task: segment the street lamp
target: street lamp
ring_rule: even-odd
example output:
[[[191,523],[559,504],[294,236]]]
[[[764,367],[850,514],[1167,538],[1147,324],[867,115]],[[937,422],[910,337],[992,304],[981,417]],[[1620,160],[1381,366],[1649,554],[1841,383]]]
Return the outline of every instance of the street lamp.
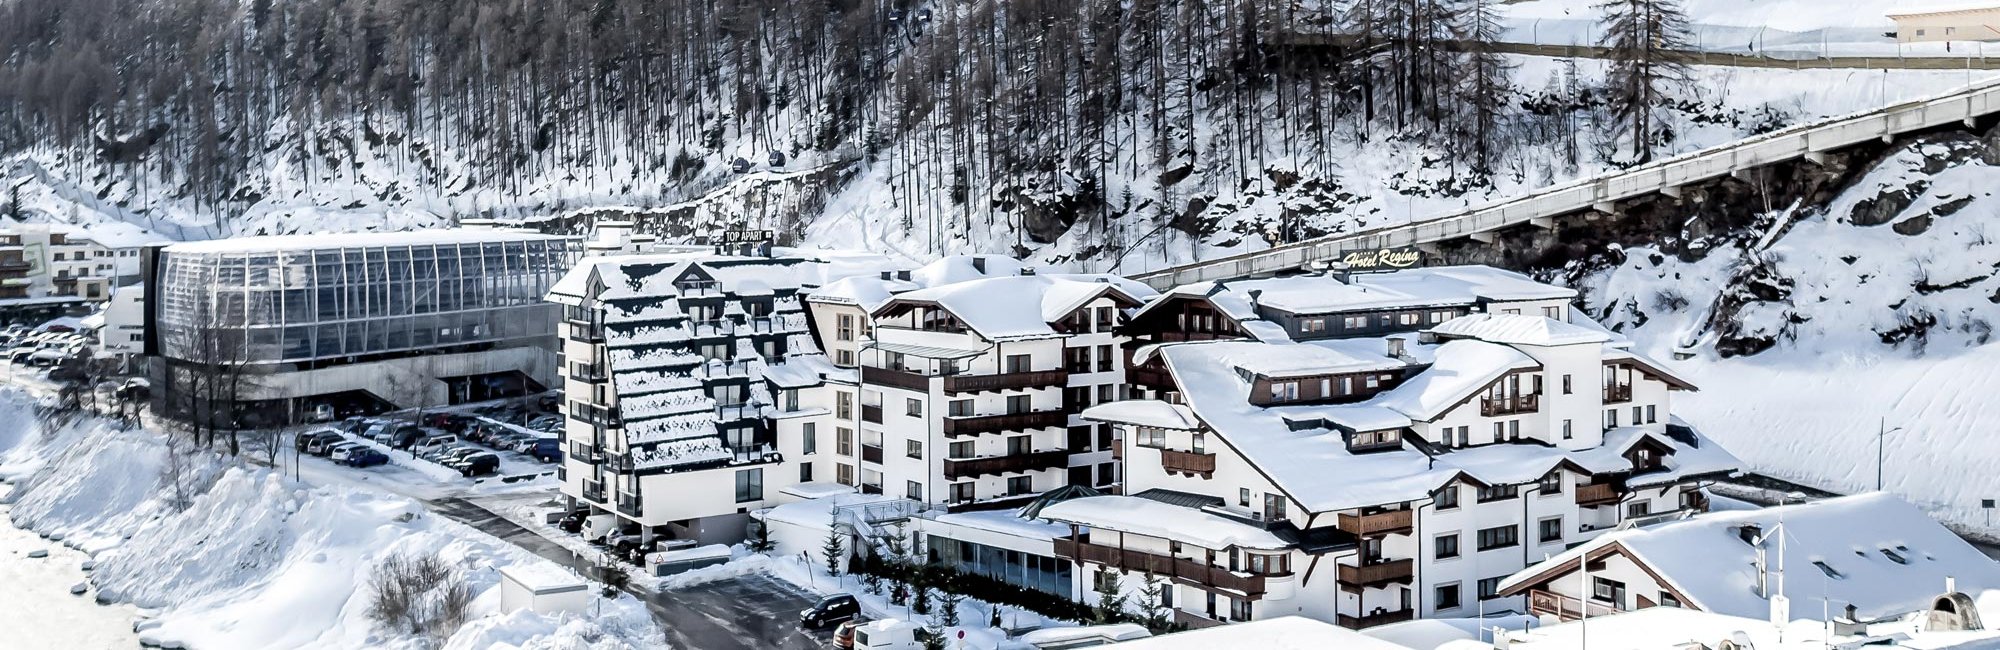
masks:
[[[1897,427],[1893,429],[1886,428],[1886,418],[1882,418],[1878,426],[1878,454],[1876,490],[1880,492],[1883,488],[1884,442],[1888,434],[1902,431],[1904,427]]]

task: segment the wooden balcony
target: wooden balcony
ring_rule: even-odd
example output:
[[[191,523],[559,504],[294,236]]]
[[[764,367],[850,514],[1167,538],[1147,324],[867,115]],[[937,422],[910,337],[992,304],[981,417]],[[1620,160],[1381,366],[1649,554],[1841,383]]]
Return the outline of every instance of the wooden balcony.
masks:
[[[927,392],[930,387],[930,380],[934,377],[903,370],[864,366],[861,368],[863,383],[891,386],[921,392]]]
[[[985,416],[949,417],[944,419],[944,433],[948,436],[966,436],[1009,431],[1024,431],[1034,429],[1067,426],[1068,414],[1061,410],[1049,410]]]
[[[1575,487],[1575,501],[1578,505],[1588,507],[1593,506],[1615,504],[1620,500],[1622,495],[1617,485],[1612,483],[1600,483],[1596,484],[1579,485]]]
[[[1632,385],[1628,384],[1605,386],[1603,390],[1603,402],[1609,404],[1627,402],[1631,401],[1633,396],[1633,390]]]
[[[1063,370],[1046,371],[1024,372],[977,375],[953,375],[945,377],[944,390],[951,393],[973,392],[1052,387],[1066,385],[1069,373]]]
[[[949,480],[1007,473],[1036,471],[1067,466],[1069,453],[1065,450],[1048,451],[983,458],[963,459],[946,459],[944,463],[944,476]]]
[[[1212,453],[1196,453],[1165,449],[1160,449],[1161,462],[1165,471],[1175,474],[1184,474],[1190,476],[1199,476],[1204,479],[1212,477],[1216,464],[1216,455]]]
[[[1576,598],[1566,596],[1543,590],[1538,589],[1529,591],[1529,610],[1532,615],[1553,615],[1564,621],[1572,621],[1580,619],[1586,607],[1590,616],[1596,617],[1618,613],[1617,609],[1605,604],[1593,602],[1585,603]]]
[[[1337,516],[1337,527],[1341,530],[1357,536],[1383,535],[1410,532],[1413,527],[1413,510],[1403,509],[1371,514],[1355,515],[1342,513]]]
[[[1340,564],[1337,581],[1343,589],[1358,592],[1364,588],[1411,582],[1414,576],[1412,559],[1400,559],[1359,566]]]
[[[861,418],[863,422],[879,424],[883,422],[883,407],[880,405],[868,405],[864,404],[861,408]]]
[[[1412,620],[1414,612],[1406,609],[1392,612],[1386,612],[1362,616],[1352,616],[1344,614],[1337,614],[1337,624],[1346,628],[1359,630],[1387,624],[1404,622]]]
[[[1142,366],[1127,368],[1127,381],[1132,384],[1158,390],[1173,390],[1176,385],[1173,381],[1170,373],[1161,368]]]
[[[1265,592],[1265,576],[1240,574],[1192,560],[1096,544],[1086,541],[1079,543],[1066,538],[1059,538],[1054,540],[1056,556],[1080,562],[1087,562],[1170,578],[1197,585],[1214,587],[1242,593],[1254,599]]]
[[[1534,412],[1538,410],[1539,396],[1530,394],[1507,398],[1494,399],[1482,397],[1480,401],[1482,416],[1493,416]]]
[[[865,462],[879,464],[883,462],[884,453],[882,447],[877,445],[868,445],[864,444],[861,448],[861,460]]]

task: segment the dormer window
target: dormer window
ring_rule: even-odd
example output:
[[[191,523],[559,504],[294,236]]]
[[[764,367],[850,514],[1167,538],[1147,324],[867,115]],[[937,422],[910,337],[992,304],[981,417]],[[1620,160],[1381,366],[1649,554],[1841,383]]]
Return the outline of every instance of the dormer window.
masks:
[[[1271,383],[1271,402],[1282,402],[1297,401],[1299,394],[1299,386],[1297,381],[1285,381]]]

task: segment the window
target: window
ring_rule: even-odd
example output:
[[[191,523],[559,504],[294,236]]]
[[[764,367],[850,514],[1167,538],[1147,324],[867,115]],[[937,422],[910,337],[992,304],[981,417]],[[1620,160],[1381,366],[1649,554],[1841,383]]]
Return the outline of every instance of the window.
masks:
[[[1293,401],[1298,398],[1298,382],[1294,381],[1286,382],[1273,382],[1271,385],[1271,401],[1276,402],[1282,402]]]
[[[1097,486],[1109,485],[1117,482],[1116,471],[1117,463],[1102,463],[1097,466]]]
[[[1119,590],[1118,574],[1108,569],[1101,569],[1094,572],[1093,577],[1093,590],[1102,593],[1109,593],[1116,594]]]
[[[1627,518],[1640,518],[1650,515],[1650,502],[1642,500],[1632,502],[1627,505]]]
[[[1569,419],[1564,419],[1562,423],[1562,439],[1567,440],[1573,439],[1573,420]]]
[[[850,341],[854,340],[854,317],[850,314],[840,314],[837,319],[837,333],[836,340],[841,341]]]
[[[1277,521],[1286,518],[1286,503],[1283,495],[1266,493],[1264,497],[1264,518],[1268,521]]]
[[[1248,621],[1252,619],[1252,602],[1246,599],[1232,598],[1230,608],[1230,615],[1232,620],[1239,621]]]
[[[1561,320],[1562,316],[1562,308],[1559,306],[1545,306],[1543,309],[1543,315],[1547,318],[1552,319]]]
[[[854,485],[853,470],[853,466],[845,464],[836,464],[836,479],[839,484],[852,486]]]
[[[1438,535],[1434,540],[1435,559],[1448,559],[1460,557],[1459,537],[1457,533]]]
[[[908,458],[919,459],[923,458],[923,442],[920,440],[911,439],[906,441],[906,455]]]
[[[973,457],[974,453],[974,443],[971,441],[959,441],[950,443],[948,450],[949,458],[956,458],[960,459]]]
[[[845,420],[849,420],[853,419],[853,394],[846,392],[837,392],[837,405],[836,414],[838,419]]]
[[[1029,372],[1032,368],[1030,355],[1010,355],[1005,358],[1005,371],[1008,373],[1022,373]]]
[[[906,494],[908,499],[915,501],[922,501],[923,497],[923,492],[921,483],[914,481],[906,481]]]
[[[817,423],[809,422],[803,424],[802,435],[802,450],[801,455],[812,455],[816,453],[817,449]]]
[[[845,349],[837,350],[836,357],[836,364],[843,366],[850,366],[854,365],[853,352]]]
[[[1606,409],[1604,412],[1604,428],[1608,430],[1618,427],[1617,409]]]
[[[923,403],[920,399],[906,398],[906,414],[913,417],[921,417],[923,414]]]
[[[799,482],[804,483],[808,483],[813,481],[813,465],[809,463],[803,463],[799,465],[800,470],[799,475]]]
[[[1568,395],[1573,393],[1573,379],[1571,374],[1565,374],[1562,378],[1562,393]]]
[[[1032,488],[1031,477],[1024,476],[1020,477],[1012,477],[1007,479],[1007,490],[1009,496],[1016,496],[1028,494],[1032,492]]]
[[[1310,333],[1323,332],[1325,329],[1325,320],[1322,318],[1313,318],[1309,319],[1304,319],[1300,321],[1300,331],[1303,333]]]
[[[1499,442],[1503,440],[1505,435],[1505,423],[1497,421],[1493,423],[1492,442]]]
[[[1101,332],[1109,332],[1115,327],[1115,313],[1113,307],[1097,307],[1095,310],[1096,329]]]
[[[1551,517],[1538,521],[1538,541],[1542,543],[1559,542],[1562,538],[1562,517]]]
[[[1114,370],[1115,363],[1113,347],[1108,344],[1097,346],[1097,372],[1108,372]]]
[[[1478,503],[1484,503],[1512,499],[1518,496],[1518,485],[1507,484],[1483,487],[1479,488],[1477,497]]]
[[[1672,607],[1677,608],[1682,607],[1681,601],[1670,592],[1664,590],[1660,592],[1658,602],[1661,607]]]
[[[1624,583],[1602,577],[1593,577],[1592,599],[1621,607],[1625,599],[1626,587]]]
[[[1030,412],[1032,408],[1031,396],[1027,395],[1013,395],[1006,398],[1006,412],[1009,414],[1017,414]]]
[[[1065,349],[1065,368],[1072,373],[1090,373],[1091,361],[1091,347],[1073,347]]]
[[[1247,507],[1251,504],[1252,492],[1247,488],[1239,488],[1239,506]]]
[[[1652,424],[1657,423],[1656,410],[1655,405],[1648,405],[1644,407],[1645,409],[1645,422],[1648,424]]]
[[[1459,507],[1459,489],[1457,485],[1452,484],[1445,486],[1438,491],[1434,499],[1437,510],[1449,510]]]
[[[1016,435],[1007,438],[1007,453],[1010,455],[1024,455],[1032,452],[1032,437],[1028,435]]]
[[[1500,310],[1503,315],[1519,315],[1522,311],[1518,308],[1508,308]]]
[[[1380,380],[1378,376],[1373,375],[1369,375],[1364,378],[1365,389],[1373,390],[1378,389],[1380,385]]]
[[[952,417],[971,417],[974,413],[974,401],[970,399],[961,399],[959,400],[953,400],[948,403],[948,415]]]
[[[1517,526],[1510,525],[1477,530],[1478,550],[1482,551],[1515,546],[1519,543],[1518,535],[1519,531]]]
[[[1368,320],[1366,316],[1348,316],[1343,319],[1343,327],[1346,329],[1365,329],[1368,325]]]
[[[762,468],[753,468],[737,471],[735,475],[736,481],[735,502],[740,503],[763,500]]]
[[[1097,387],[1097,403],[1101,404],[1116,401],[1116,395],[1115,391],[1118,386],[1111,384],[1102,384]]]
[[[1559,494],[1562,492],[1563,486],[1562,477],[1560,471],[1553,471],[1543,477],[1538,484],[1537,490],[1538,494],[1545,496]]]
[[[838,427],[836,437],[836,453],[845,456],[853,456],[853,432],[850,428]]]
[[[1191,451],[1196,454],[1205,454],[1205,434],[1201,432],[1194,432],[1191,437]]]
[[[1434,591],[1435,610],[1446,610],[1458,608],[1461,604],[1461,591],[1459,582],[1437,585]]]
[[[953,503],[963,503],[970,502],[975,500],[975,483],[969,482],[954,483],[950,487],[951,496],[949,500]]]
[[[1478,583],[1479,599],[1484,600],[1494,598],[1498,596],[1498,591],[1499,585],[1504,578],[1504,576],[1481,579]]]
[[[1635,425],[1641,424],[1644,421],[1642,417],[1643,411],[1641,406],[1633,406],[1631,409],[1631,423]]]
[[[1141,447],[1164,448],[1166,444],[1166,435],[1165,430],[1153,427],[1138,427],[1136,444]]]
[[[1256,575],[1279,576],[1289,574],[1289,554],[1272,554],[1246,553],[1249,567],[1249,572]]]

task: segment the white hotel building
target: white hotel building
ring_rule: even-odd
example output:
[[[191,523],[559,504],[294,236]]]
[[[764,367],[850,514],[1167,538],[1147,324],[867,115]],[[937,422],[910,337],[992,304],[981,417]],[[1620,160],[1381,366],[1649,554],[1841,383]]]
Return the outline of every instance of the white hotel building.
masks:
[[[1056,541],[1056,553],[1077,563],[1075,592],[1089,603],[1111,588],[1136,599],[1148,575],[1164,579],[1177,620],[1196,626],[1299,614],[1357,628],[1420,617],[1461,617],[1527,609],[1520,598],[1499,596],[1501,579],[1623,522],[1707,509],[1702,483],[1736,470],[1738,460],[1670,415],[1672,392],[1694,388],[1663,366],[1630,351],[1628,342],[1570,311],[1575,292],[1484,267],[1448,267],[1346,277],[1323,275],[1198,285],[1174,290],[1135,313],[1125,332],[1136,338],[1132,379],[1144,397],[1091,408],[1083,416],[1123,428],[1124,495],[1075,499],[1043,507],[1039,517],[1073,525],[1071,537]]]

